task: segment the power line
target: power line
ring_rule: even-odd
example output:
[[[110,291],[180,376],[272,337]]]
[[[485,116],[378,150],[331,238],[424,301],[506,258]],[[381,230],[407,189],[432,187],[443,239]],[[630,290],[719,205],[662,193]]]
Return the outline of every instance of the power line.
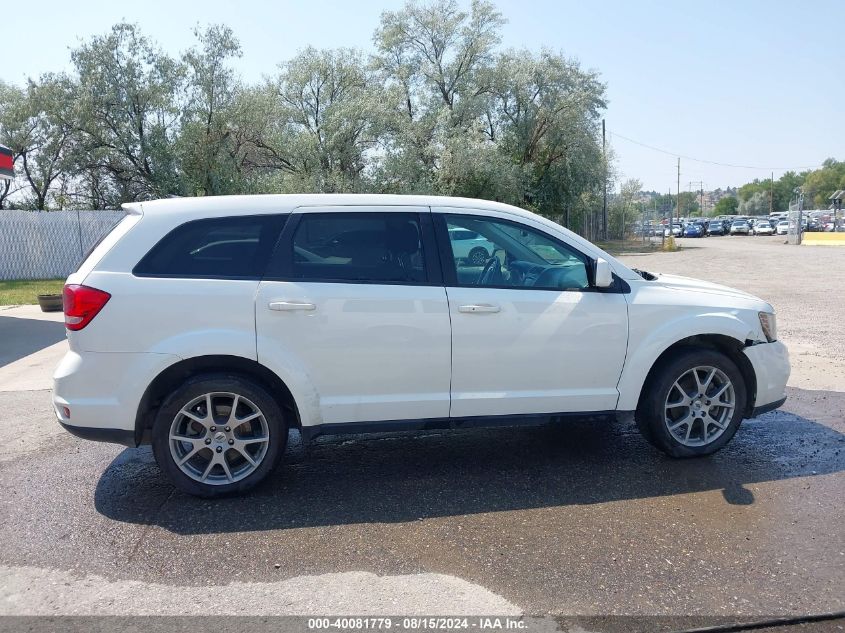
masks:
[[[692,157],[662,149],[627,137],[616,132],[608,131],[611,137],[615,136],[629,142],[652,150],[657,152],[695,162],[725,167],[766,171],[777,170],[800,170],[817,169],[821,165],[784,167],[772,166],[754,166],[725,163]]]

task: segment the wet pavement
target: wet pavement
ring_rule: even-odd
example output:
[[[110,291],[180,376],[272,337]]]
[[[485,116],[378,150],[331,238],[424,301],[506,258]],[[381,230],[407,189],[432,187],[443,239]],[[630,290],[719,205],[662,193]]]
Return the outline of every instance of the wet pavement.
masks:
[[[677,461],[665,457],[646,444],[631,425],[569,422],[558,428],[475,430],[348,439],[325,438],[305,451],[297,449],[269,481],[248,497],[209,502],[176,493],[157,469],[148,448],[130,449],[87,443],[65,435],[52,438],[36,451],[0,464],[0,527],[5,536],[0,565],[66,571],[73,577],[89,576],[179,586],[225,585],[233,581],[262,583],[341,572],[367,572],[380,576],[444,574],[478,585],[531,614],[790,614],[845,609],[845,514],[842,503],[845,478],[845,395],[791,389],[786,408],[744,423],[731,445],[711,459]],[[0,411],[15,409],[15,394],[0,394]],[[31,406],[46,410],[48,393],[40,392]]]

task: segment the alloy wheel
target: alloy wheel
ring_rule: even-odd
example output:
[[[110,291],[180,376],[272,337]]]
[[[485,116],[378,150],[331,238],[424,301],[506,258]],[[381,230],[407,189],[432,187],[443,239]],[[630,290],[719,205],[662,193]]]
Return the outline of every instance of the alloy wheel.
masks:
[[[688,370],[678,377],[670,388],[665,401],[664,410],[664,421],[667,429],[674,439],[684,446],[697,447],[708,445],[720,437],[729,426],[736,406],[736,394],[733,384],[726,374],[718,368],[710,366],[699,366]]]
[[[264,415],[254,403],[239,394],[226,392],[210,392],[194,398],[179,410],[170,427],[169,438],[170,452],[175,464],[185,474],[200,483],[214,485],[225,485],[244,479],[256,470],[266,456],[269,445],[269,428]]]

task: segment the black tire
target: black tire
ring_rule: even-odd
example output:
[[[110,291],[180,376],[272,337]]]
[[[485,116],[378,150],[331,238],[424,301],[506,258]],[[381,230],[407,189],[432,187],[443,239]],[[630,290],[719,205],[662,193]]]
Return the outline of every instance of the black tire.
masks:
[[[741,424],[747,401],[747,390],[743,376],[733,361],[723,353],[710,348],[681,348],[669,358],[663,360],[653,369],[643,389],[635,416],[639,430],[650,443],[668,455],[677,458],[698,457],[712,454],[724,447],[732,438]],[[691,369],[704,366],[716,368],[726,376],[732,384],[734,396],[734,409],[723,431],[710,442],[699,446],[688,446],[673,435],[667,426],[665,405],[675,382]],[[702,429],[700,421],[698,428]],[[693,410],[688,408],[691,415]]]
[[[489,255],[485,248],[481,247],[474,247],[470,252],[468,258],[471,263],[476,266],[483,265],[488,261]]]
[[[157,412],[152,431],[152,449],[158,465],[176,487],[183,492],[199,497],[212,498],[242,493],[252,488],[265,478],[277,465],[285,450],[288,433],[288,425],[277,402],[263,387],[244,377],[219,373],[198,375],[189,379],[167,397]],[[236,440],[212,439],[213,434],[198,421],[193,427],[205,444],[213,442],[209,448],[201,448],[194,459],[199,460],[208,457],[210,463],[214,458],[213,447],[227,460],[226,467],[230,468],[231,451],[235,450],[234,458],[248,474],[230,483],[205,483],[189,476],[177,464],[171,448],[170,431],[177,417],[186,405],[208,393],[233,394],[242,398],[241,402],[256,407],[261,415],[252,424],[266,424],[268,442],[253,442],[260,445],[260,461],[257,454],[251,455],[257,462],[257,467],[247,463],[236,449],[227,448]],[[212,406],[217,414],[219,405],[215,402]],[[234,437],[229,433],[227,425],[225,436]],[[221,426],[226,423],[222,419],[216,425]],[[216,435],[221,435],[221,429],[216,431]],[[233,429],[233,433],[239,433],[239,429]],[[232,424],[236,428],[242,425]],[[191,423],[183,417],[184,422]]]

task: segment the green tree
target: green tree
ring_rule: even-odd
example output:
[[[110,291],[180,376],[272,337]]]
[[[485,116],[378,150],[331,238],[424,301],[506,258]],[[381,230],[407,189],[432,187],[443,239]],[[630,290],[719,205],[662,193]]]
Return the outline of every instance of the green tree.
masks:
[[[825,160],[821,168],[808,173],[804,179],[803,186],[805,197],[805,208],[809,208],[811,202],[815,208],[826,209],[830,204],[830,197],[836,190],[845,189],[845,161],[837,161],[832,158]]]
[[[770,197],[768,192],[764,190],[760,190],[755,193],[749,198],[741,202],[738,206],[738,212],[743,215],[756,216],[769,214],[769,201]]]
[[[736,215],[738,211],[739,202],[737,198],[732,196],[727,196],[720,199],[713,208],[712,216],[731,215]]]
[[[183,192],[183,184],[179,177],[177,157],[173,149],[176,144],[181,110],[178,98],[184,83],[184,67],[161,51],[143,35],[134,24],[119,23],[107,35],[95,37],[72,52],[71,56],[79,78],[77,123],[86,157],[85,169],[100,171],[104,179],[110,181],[110,206],[121,201],[162,197]]]
[[[0,206],[116,208],[121,202],[177,195],[213,195],[244,192],[365,191],[437,193],[494,199],[521,205],[595,236],[604,186],[614,189],[613,148],[602,153],[598,125],[605,103],[605,87],[598,76],[555,51],[498,51],[504,19],[488,0],[472,0],[467,8],[454,0],[407,3],[402,9],[384,12],[374,35],[376,52],[368,57],[355,50],[306,50],[280,65],[278,76],[259,85],[240,82],[231,65],[242,49],[229,27],[214,25],[195,30],[196,42],[178,57],[167,56],[134,25],[122,23],[72,50],[73,74],[44,77],[22,89],[0,85],[0,140],[14,148],[18,180],[0,193]],[[698,204],[688,199],[685,213]]]
[[[697,192],[681,192],[679,201],[680,211],[680,217],[686,217],[695,216],[699,215],[700,209],[699,196]]]
[[[54,202],[61,184],[72,168],[68,155],[73,129],[63,115],[72,102],[69,96],[69,80],[63,75],[45,75],[37,82],[31,80],[23,91],[6,87],[3,92],[4,102],[0,124],[2,131],[0,138],[12,151],[22,179],[26,184],[21,202],[25,208],[45,210]]]
[[[0,144],[5,145],[12,150],[13,158],[13,166],[17,169],[20,153],[14,148],[29,144],[24,140],[28,135],[28,129],[26,113],[26,93],[21,89],[0,80]],[[5,180],[0,183],[0,209],[8,208],[11,203],[13,194],[18,190],[18,184],[16,180]]]
[[[604,107],[604,87],[595,74],[582,71],[577,63],[545,49],[538,55],[523,50],[494,54],[504,20],[490,3],[475,0],[467,13],[455,1],[440,1],[425,5],[409,3],[400,11],[384,13],[375,37],[378,50],[375,63],[384,84],[384,101],[391,104],[384,128],[384,151],[375,173],[378,189],[400,192],[427,192],[484,197],[522,205],[572,224],[583,224],[582,212],[597,212],[596,196],[611,170],[603,161],[597,131],[599,113]]]
[[[490,90],[491,103],[484,120],[488,140],[494,143],[521,172],[522,182],[511,201],[517,204],[531,204],[536,210],[552,215],[570,210],[580,193],[587,189],[600,187],[608,171],[602,159],[597,132],[599,112],[605,107],[604,86],[593,73],[582,71],[577,63],[545,49],[538,56],[526,51],[504,53],[498,58]]]
[[[360,52],[351,49],[323,50],[309,48],[281,66],[281,72],[272,87],[276,99],[275,124],[271,143],[279,164],[287,175],[286,182],[296,190],[331,192],[365,190],[364,173],[367,166],[366,152],[377,145],[383,108],[373,88],[374,83]]]
[[[629,179],[622,183],[619,194],[615,196],[609,208],[609,213],[610,235],[623,240],[631,222],[637,219],[637,214],[634,201],[642,188],[642,182],[636,179]]]
[[[200,195],[214,195],[237,192],[242,188],[238,146],[232,134],[237,96],[241,87],[228,63],[232,59],[242,56],[240,45],[229,26],[211,25],[204,30],[196,29],[194,33],[199,44],[183,54],[182,60],[187,70],[187,101],[182,111],[179,143],[183,176],[186,191]]]
[[[384,12],[374,37],[378,53],[373,60],[385,89],[384,100],[392,105],[385,120],[384,157],[380,162],[378,179],[393,191],[432,191],[453,190],[462,173],[476,179],[479,172],[457,159],[466,154],[461,147],[463,138],[478,150],[480,120],[486,109],[491,78],[490,67],[504,20],[491,3],[481,0],[473,0],[469,12],[463,11],[455,0],[438,0],[429,4],[407,3],[402,10]],[[458,169],[444,175],[438,172],[445,165]]]

